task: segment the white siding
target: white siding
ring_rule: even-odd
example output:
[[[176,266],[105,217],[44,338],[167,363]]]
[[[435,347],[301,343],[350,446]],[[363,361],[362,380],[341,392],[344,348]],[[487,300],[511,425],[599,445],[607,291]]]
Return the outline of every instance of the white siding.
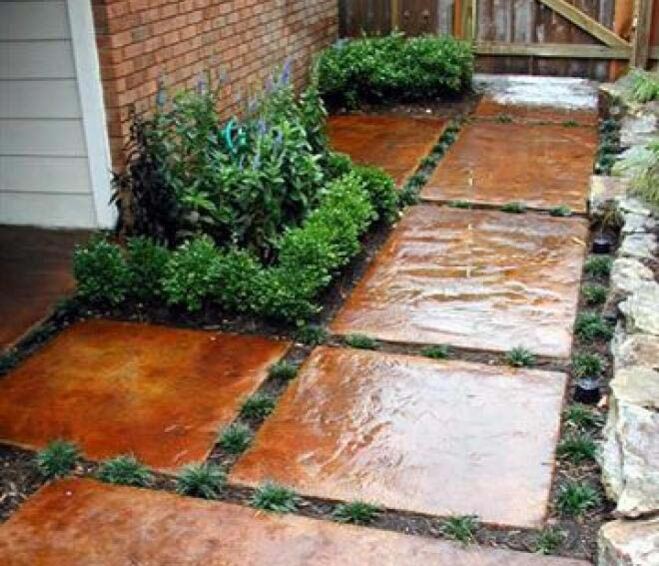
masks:
[[[46,226],[91,227],[97,226],[90,175],[87,149],[66,2],[59,0],[29,1],[14,1],[0,0],[0,223],[31,224]]]

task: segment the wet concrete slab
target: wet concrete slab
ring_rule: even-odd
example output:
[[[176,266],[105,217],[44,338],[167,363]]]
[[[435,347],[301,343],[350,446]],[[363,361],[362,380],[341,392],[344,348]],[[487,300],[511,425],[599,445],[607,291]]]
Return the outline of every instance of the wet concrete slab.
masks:
[[[433,118],[374,115],[342,115],[329,117],[328,127],[331,145],[334,150],[349,154],[357,163],[377,166],[382,168],[393,177],[398,186],[402,186],[408,177],[414,173],[422,159],[430,153],[440,137],[447,123],[445,118]]]
[[[544,520],[551,486],[554,450],[559,430],[561,408],[567,377],[564,373],[512,369],[457,361],[439,362],[423,358],[366,351],[322,347],[315,350],[281,400],[274,414],[263,424],[252,445],[232,470],[230,481],[253,487],[268,479],[291,486],[303,494],[338,500],[366,500],[394,509],[438,515],[476,514],[485,522],[520,527],[539,527]]]
[[[457,140],[440,163],[421,193],[422,198],[431,201],[465,200],[481,204],[500,205],[513,201],[520,201],[533,208],[546,209],[566,204],[575,212],[586,212],[589,182],[597,146],[597,131],[593,128],[553,125],[531,126],[526,124],[482,122],[468,125],[463,128]]]
[[[62,438],[77,442],[88,458],[102,459],[130,452],[150,467],[163,470],[174,470],[185,464],[203,460],[211,450],[218,432],[234,418],[242,401],[256,390],[267,376],[268,367],[284,354],[290,344],[257,337],[239,336],[128,323],[95,320],[77,324],[65,330],[36,354],[0,380],[0,440],[29,448],[41,448],[53,439]]]
[[[89,231],[47,230],[30,227],[0,226],[0,318],[0,353],[13,345],[34,326],[48,316],[58,300],[66,296],[74,290],[75,284],[71,269],[71,259],[75,245],[86,241],[89,237]]]
[[[477,118],[502,120],[507,117],[517,121],[532,123],[543,123],[547,122],[560,124],[575,123],[580,126],[595,126],[598,122],[598,115],[596,110],[587,110],[567,108],[557,108],[553,106],[528,105],[524,104],[508,104],[504,102],[499,102],[494,98],[486,95],[481,100],[475,110],[474,114]]]
[[[235,505],[182,497],[167,493],[101,484],[90,480],[71,479],[60,481],[45,487],[21,508],[18,513],[0,528],[0,562],[9,566],[41,565],[46,566],[102,564],[108,566],[131,564],[206,564],[228,566],[306,566],[310,565],[395,566],[405,565],[468,566],[584,566],[585,562],[489,548],[467,547],[453,543],[373,529],[343,525],[296,516],[266,514]]]
[[[514,215],[496,211],[454,209],[429,205],[412,207],[384,245],[331,324],[330,329],[337,334],[366,334],[386,341],[445,344],[467,348],[504,352],[519,344],[539,355],[566,358],[570,356],[573,324],[577,307],[578,291],[588,232],[587,221],[576,218],[555,218],[533,214]]]

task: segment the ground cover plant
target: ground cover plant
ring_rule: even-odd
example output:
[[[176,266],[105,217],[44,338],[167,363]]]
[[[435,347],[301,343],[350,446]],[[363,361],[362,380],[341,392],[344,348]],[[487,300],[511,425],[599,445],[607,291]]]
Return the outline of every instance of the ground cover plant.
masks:
[[[392,179],[379,169],[354,165],[348,157],[329,150],[325,133],[326,113],[315,81],[298,97],[287,80],[291,71],[287,68],[265,88],[265,93],[247,100],[244,119],[220,120],[217,109],[220,104],[218,90],[201,81],[200,88],[177,93],[168,104],[161,104],[152,118],[135,118],[126,173],[116,179],[116,199],[121,206],[123,231],[127,235],[125,247],[100,235],[76,251],[73,264],[80,297],[94,308],[111,308],[128,303],[168,305],[171,309],[194,313],[212,305],[229,314],[243,314],[301,325],[319,311],[318,297],[341,269],[361,250],[361,238],[375,221],[390,223],[398,217],[399,197]]]
[[[177,479],[177,492],[181,494],[208,499],[216,499],[226,483],[226,475],[222,469],[215,465],[211,464],[192,464],[183,468]]]
[[[536,358],[534,354],[525,348],[521,347],[515,347],[506,354],[506,362],[513,367],[521,368],[534,366],[536,362]]]
[[[357,107],[361,102],[408,101],[455,97],[470,89],[474,65],[474,55],[470,44],[448,36],[426,36],[407,38],[400,32],[395,32],[387,36],[365,37],[349,40],[341,39],[321,55],[318,68],[319,74],[319,92],[331,106]]]
[[[286,513],[296,511],[299,502],[299,498],[294,491],[286,487],[270,482],[268,482],[256,488],[249,503],[255,508],[278,513]]]
[[[628,76],[628,85],[626,94],[629,99],[635,102],[642,103],[648,103],[659,99],[659,74],[655,72],[651,72],[639,69],[633,69]]]
[[[360,501],[354,501],[350,502],[338,504],[334,510],[333,515],[334,519],[338,522],[364,525],[373,522],[380,512],[379,508],[372,504]]]
[[[659,207],[659,138],[642,147],[636,147],[629,150],[624,154],[621,160],[614,165],[613,170],[614,174],[620,175],[630,178],[630,183],[631,191],[642,198],[654,207]]]
[[[80,453],[76,445],[70,442],[61,440],[56,440],[49,443],[43,450],[39,451],[36,457],[36,463],[40,473],[46,478],[51,479],[66,476],[73,470],[80,455]]]
[[[99,469],[98,476],[101,480],[108,483],[140,487],[144,487],[148,486],[152,483],[153,479],[152,475],[147,468],[132,455],[121,455],[106,461],[101,464]]]
[[[246,425],[239,423],[234,423],[223,430],[219,437],[218,441],[223,450],[224,450],[230,454],[240,454],[249,446],[253,435],[251,429]]]

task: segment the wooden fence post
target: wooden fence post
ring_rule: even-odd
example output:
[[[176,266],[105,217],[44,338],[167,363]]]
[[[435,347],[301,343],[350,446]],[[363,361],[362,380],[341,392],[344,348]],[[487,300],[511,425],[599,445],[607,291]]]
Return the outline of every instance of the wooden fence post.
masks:
[[[635,9],[635,29],[632,44],[632,49],[630,62],[630,66],[644,69],[646,68],[649,56],[649,47],[653,8],[653,0],[636,0]]]
[[[390,8],[391,10],[391,25],[392,31],[399,29],[400,25],[400,9],[399,0],[391,0]]]

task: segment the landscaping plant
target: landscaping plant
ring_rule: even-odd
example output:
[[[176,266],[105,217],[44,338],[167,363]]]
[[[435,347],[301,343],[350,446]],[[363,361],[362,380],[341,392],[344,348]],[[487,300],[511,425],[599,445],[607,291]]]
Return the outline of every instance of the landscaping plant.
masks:
[[[476,532],[478,528],[477,516],[468,515],[466,516],[461,516],[449,517],[442,522],[441,530],[444,535],[451,539],[459,541],[466,544],[474,541]]]
[[[177,479],[177,492],[181,494],[208,499],[216,499],[219,495],[226,482],[226,475],[221,468],[213,464],[190,464],[182,469]]]
[[[574,464],[580,464],[586,461],[594,461],[597,451],[597,445],[590,435],[582,432],[569,435],[560,442],[557,448],[557,455],[569,461]]]
[[[342,523],[348,523],[364,525],[372,523],[380,512],[379,507],[362,501],[354,501],[346,503],[341,503],[336,506],[332,514],[335,520]]]
[[[523,367],[530,367],[536,364],[536,358],[534,354],[524,347],[515,347],[506,354],[506,360],[509,365],[520,368]]]
[[[555,527],[547,527],[538,534],[535,545],[535,553],[546,555],[552,554],[557,550],[566,538],[565,532]]]
[[[613,335],[613,331],[610,325],[598,314],[594,312],[583,312],[578,315],[575,326],[575,331],[579,338],[586,340],[602,339],[607,340],[611,339]]]
[[[272,482],[268,482],[256,488],[250,500],[250,504],[255,508],[278,513],[286,513],[295,511],[297,509],[299,498],[295,492],[287,487],[281,486]]]
[[[654,207],[659,207],[659,139],[655,139],[643,147],[635,147],[627,151],[619,162],[617,162],[613,169],[614,174],[621,175],[630,178],[631,191],[639,196]]]
[[[607,255],[592,255],[587,258],[584,267],[586,273],[594,277],[605,277],[609,275],[613,264],[613,259]]]
[[[45,478],[50,479],[67,476],[75,466],[80,454],[79,450],[74,443],[62,440],[53,440],[45,448],[37,453],[36,462],[39,471]]]
[[[369,336],[358,334],[353,334],[351,335],[347,335],[344,339],[346,344],[350,347],[360,349],[373,350],[377,349],[377,341]]]
[[[252,439],[252,433],[249,427],[240,423],[236,423],[227,427],[221,434],[219,439],[219,443],[223,450],[231,454],[241,454],[248,446]]]
[[[444,345],[433,345],[425,347],[421,350],[421,355],[434,359],[445,359],[449,357],[449,350],[448,346]]]
[[[602,357],[596,354],[584,353],[574,355],[572,362],[572,373],[576,378],[589,377],[596,377],[602,372],[604,361]]]
[[[603,420],[602,416],[594,410],[585,405],[575,403],[567,407],[565,414],[565,419],[567,423],[578,429],[586,430],[595,428],[601,425]]]
[[[601,496],[593,486],[587,483],[571,480],[560,487],[557,498],[557,508],[563,515],[572,516],[580,516],[599,505],[601,500]]]
[[[122,455],[105,461],[101,464],[98,473],[98,477],[103,481],[108,483],[140,487],[145,487],[151,484],[153,480],[152,475],[147,468],[132,455]]]
[[[298,370],[297,366],[289,362],[285,361],[280,361],[270,367],[268,373],[269,377],[276,379],[287,381],[295,377]]]
[[[608,288],[602,285],[598,284],[585,284],[582,290],[585,301],[590,305],[599,305],[604,303],[608,295]]]
[[[240,413],[243,418],[250,419],[262,419],[268,416],[274,409],[275,405],[275,401],[273,397],[265,393],[257,392],[247,399],[241,406]]]

